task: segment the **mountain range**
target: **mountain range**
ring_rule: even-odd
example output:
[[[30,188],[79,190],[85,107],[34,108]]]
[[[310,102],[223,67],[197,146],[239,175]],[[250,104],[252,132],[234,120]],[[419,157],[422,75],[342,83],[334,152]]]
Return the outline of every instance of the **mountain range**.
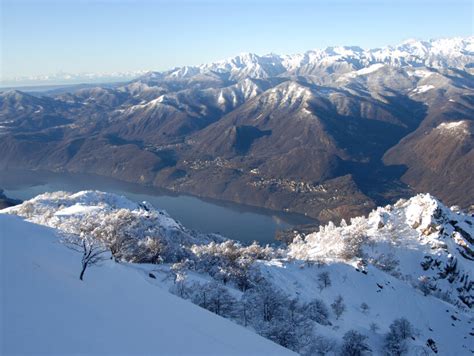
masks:
[[[367,213],[377,205],[390,203],[418,192],[431,192],[447,204],[467,208],[474,203],[474,121],[474,37],[424,41],[410,40],[397,46],[367,50],[357,47],[331,47],[295,55],[258,55],[246,53],[216,63],[176,68],[163,72],[150,72],[127,83],[74,90],[63,89],[39,94],[10,91],[0,92],[0,169],[21,168],[93,173],[165,188],[176,191],[274,209],[302,213],[322,222],[341,219]]]

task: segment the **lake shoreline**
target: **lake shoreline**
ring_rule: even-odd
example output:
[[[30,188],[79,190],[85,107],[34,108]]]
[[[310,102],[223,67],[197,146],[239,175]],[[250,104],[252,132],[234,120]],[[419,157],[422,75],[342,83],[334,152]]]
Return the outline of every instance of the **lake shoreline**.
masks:
[[[133,183],[102,175],[41,170],[20,169],[3,170],[0,176],[0,187],[4,188],[6,194],[11,198],[27,200],[44,192],[62,190],[69,191],[92,190],[100,190],[122,195],[136,201],[146,200],[158,208],[166,210],[172,216],[190,228],[197,231],[219,233],[226,237],[246,243],[256,240],[262,244],[269,243],[278,243],[275,239],[277,233],[300,226],[309,224],[313,225],[318,223],[313,219],[298,213],[289,213],[222,200],[204,197],[143,184]]]

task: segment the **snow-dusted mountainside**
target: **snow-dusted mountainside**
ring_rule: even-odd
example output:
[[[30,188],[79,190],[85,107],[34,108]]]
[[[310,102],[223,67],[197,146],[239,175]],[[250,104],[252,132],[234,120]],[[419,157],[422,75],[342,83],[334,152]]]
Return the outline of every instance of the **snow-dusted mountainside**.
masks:
[[[379,64],[386,64],[394,66],[423,66],[435,68],[444,68],[448,67],[472,70],[472,52],[474,52],[474,37],[466,38],[447,38],[425,41],[413,39],[408,40],[398,45],[372,49],[365,49],[355,46],[340,46],[311,50],[304,53],[288,55],[269,54],[265,55],[259,55],[252,53],[244,53],[212,63],[195,66],[178,67],[164,72],[156,72],[144,70],[136,71],[105,73],[59,73],[47,75],[5,78],[2,84],[7,85],[56,84],[106,82],[131,80],[141,76],[153,79],[161,78],[180,79],[190,78],[199,75],[212,75],[212,73],[228,73],[231,80],[240,80],[246,78],[254,78],[259,79],[273,77],[286,73],[300,75],[317,74],[324,69],[362,70],[359,75],[368,73],[365,68],[375,69]]]
[[[365,214],[374,208],[420,192],[430,192],[447,203],[467,208],[474,203],[474,127],[473,123],[474,101],[474,37],[423,41],[411,40],[397,46],[375,49],[362,49],[358,47],[334,47],[293,55],[259,55],[246,53],[214,63],[176,68],[168,71],[147,73],[129,82],[111,86],[47,93],[40,97],[16,91],[0,92],[0,168],[38,169],[98,174],[132,182],[147,184],[196,195],[308,215],[322,223]]]
[[[43,293],[59,289],[58,296],[67,293],[73,302],[77,297],[111,301],[117,292],[119,300],[103,308],[98,303],[80,315],[105,317],[114,311],[120,320],[110,332],[119,332],[116,325],[124,325],[132,313],[134,325],[143,325],[143,339],[142,349],[154,343],[154,334],[146,322],[160,320],[169,316],[168,308],[183,303],[166,294],[167,290],[301,354],[345,355],[356,349],[363,353],[398,355],[466,355],[474,352],[473,275],[474,217],[455,209],[450,209],[428,194],[422,194],[375,210],[366,217],[355,218],[337,227],[332,223],[304,236],[298,236],[285,248],[262,247],[255,244],[246,247],[216,235],[202,235],[186,229],[165,213],[145,203],[136,204],[116,195],[87,191],[73,194],[62,192],[44,194],[22,204],[2,210],[3,214],[18,215],[34,223],[56,228],[56,232],[0,214],[2,249],[11,272],[6,280],[13,288],[7,288],[8,317],[16,321],[7,332],[28,331],[30,336],[39,331],[32,326],[44,316],[33,306],[50,302]],[[72,236],[94,240],[112,253],[113,259],[88,268],[83,282],[79,281],[80,255],[67,249]],[[192,329],[196,318],[202,318],[202,324],[217,325],[200,311],[194,311],[189,304],[183,304],[180,320],[187,320],[184,315],[190,313],[192,319],[184,324]],[[222,351],[227,339],[224,326],[211,345],[225,354],[232,353],[232,343],[227,351]],[[58,315],[69,315],[76,326],[84,322],[76,313],[69,314],[65,310],[74,309],[74,305],[58,303]],[[253,350],[253,343],[234,351],[260,354],[273,351],[260,344]],[[165,348],[172,351],[171,334],[177,332],[174,318],[166,332]],[[13,319],[26,305],[32,310],[20,319]],[[33,286],[41,293],[22,293]],[[138,309],[133,309],[136,298],[140,298]],[[72,336],[61,327],[61,335]],[[81,302],[76,308],[87,308]],[[44,340],[37,344],[46,347]],[[88,332],[95,327],[88,324]],[[108,330],[104,337],[111,337]]]
[[[239,326],[178,298],[155,286],[141,276],[138,270],[131,265],[118,264],[109,260],[102,263],[100,267],[92,268],[90,275],[82,283],[77,277],[80,255],[58,243],[58,231],[23,221],[17,217],[0,214],[1,276],[0,353],[4,355],[51,354],[65,355],[69,354],[98,355],[102,354],[139,355],[149,354],[186,355],[291,355],[291,352]],[[70,209],[68,213],[81,214],[80,209]]]
[[[427,294],[433,293],[455,304],[464,304],[470,308],[474,307],[474,217],[452,211],[428,194],[416,196],[406,201],[402,200],[396,203],[373,211],[367,218],[361,217],[352,219],[349,225],[344,220],[338,228],[333,224],[321,227],[319,231],[297,239],[289,246],[291,256],[298,259],[319,261],[328,258],[358,258],[358,267],[363,271],[368,264],[374,266],[396,277],[422,289]]]
[[[424,66],[438,69],[451,67],[463,70],[472,70],[472,54],[474,50],[474,37],[466,38],[451,38],[423,41],[412,39],[405,41],[399,45],[373,49],[365,49],[355,46],[346,46],[330,47],[323,49],[311,50],[301,54],[287,55],[270,54],[261,56],[251,53],[243,53],[233,57],[209,64],[191,67],[176,68],[162,74],[166,77],[179,78],[188,78],[198,74],[229,73],[230,79],[239,80],[249,77],[261,79],[290,74],[299,75],[318,75],[327,73],[328,69],[347,72],[356,75],[364,75],[380,68],[382,64],[398,67],[420,67]]]

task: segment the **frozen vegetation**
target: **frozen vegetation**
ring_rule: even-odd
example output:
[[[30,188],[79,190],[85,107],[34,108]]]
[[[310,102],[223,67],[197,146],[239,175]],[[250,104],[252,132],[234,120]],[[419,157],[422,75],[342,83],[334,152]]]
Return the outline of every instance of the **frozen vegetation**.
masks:
[[[298,236],[286,247],[278,248],[253,244],[247,247],[218,235],[198,233],[187,229],[164,212],[145,203],[137,204],[112,194],[87,191],[74,194],[61,192],[44,194],[22,204],[1,211],[50,228],[30,224],[12,216],[0,215],[4,277],[7,291],[2,303],[5,328],[2,335],[6,351],[109,352],[116,350],[125,353],[136,345],[144,352],[246,354],[274,354],[285,351],[247,331],[243,327],[302,355],[361,355],[370,354],[405,355],[462,355],[474,352],[473,305],[474,218],[454,208],[449,209],[430,195],[419,195],[373,211],[368,217],[358,217],[337,226],[331,223],[306,236]],[[96,329],[104,333],[104,340],[120,339],[114,342],[89,341]],[[180,300],[168,291],[232,322],[226,321]],[[194,329],[199,324],[204,329],[202,336]],[[31,337],[35,342],[25,344],[20,341]],[[52,329],[44,330],[45,319]],[[50,344],[61,334],[60,342]],[[198,347],[188,349],[195,341]]]
[[[0,239],[1,253],[0,266],[2,274],[1,294],[0,355],[65,355],[69,354],[93,355],[106,354],[115,355],[188,354],[229,355],[257,354],[270,355],[290,355],[291,352],[233,323],[215,315],[156,287],[140,276],[140,270],[128,264],[118,264],[108,258],[98,266],[93,266],[82,282],[78,278],[80,255],[58,243],[58,230],[25,222],[17,217],[0,214]]]

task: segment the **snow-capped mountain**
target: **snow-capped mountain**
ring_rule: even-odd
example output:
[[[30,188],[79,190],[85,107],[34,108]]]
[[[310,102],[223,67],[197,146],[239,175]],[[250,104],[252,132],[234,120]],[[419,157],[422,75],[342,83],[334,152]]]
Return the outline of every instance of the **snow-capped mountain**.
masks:
[[[378,205],[384,205],[420,192],[430,192],[448,204],[467,208],[474,203],[474,127],[472,123],[474,109],[473,50],[474,37],[425,41],[411,40],[397,46],[368,50],[357,47],[334,47],[293,55],[258,55],[246,53],[214,63],[176,68],[162,72],[150,72],[125,84],[33,95],[13,91],[0,93],[0,168],[61,170],[98,174],[196,195],[308,215],[322,223],[365,214]]]
[[[299,54],[283,55],[275,54],[259,55],[252,53],[244,53],[212,63],[195,66],[178,67],[162,73],[148,70],[104,73],[70,73],[60,72],[55,74],[6,78],[2,80],[2,85],[32,85],[87,83],[93,83],[131,80],[141,76],[151,79],[184,79],[193,77],[197,75],[216,73],[227,73],[230,80],[240,80],[246,78],[257,78],[261,79],[290,74],[301,75],[319,75],[323,70],[352,71],[361,69],[377,63],[395,66],[424,66],[439,69],[449,67],[465,70],[472,70],[472,54],[474,50],[474,36],[465,38],[445,38],[426,41],[411,39],[398,45],[372,49],[365,49],[355,46],[338,46],[312,50]]]
[[[262,247],[255,244],[245,247],[234,241],[213,235],[204,236],[188,230],[165,213],[144,202],[137,204],[117,195],[88,191],[76,193],[48,193],[2,211],[3,214],[18,215],[29,221],[55,228],[64,246],[55,245],[54,250],[66,249],[72,237],[89,238],[107,248],[116,260],[89,269],[83,282],[85,287],[99,282],[119,262],[119,270],[131,280],[130,271],[138,272],[135,278],[147,280],[146,293],[153,293],[154,287],[161,296],[158,300],[169,301],[162,293],[167,290],[219,315],[247,327],[269,339],[304,355],[337,354],[348,348],[371,350],[373,354],[422,354],[463,355],[473,352],[473,257],[474,217],[454,208],[449,209],[427,193],[373,210],[368,217],[358,217],[337,227],[331,223],[315,232],[299,236],[285,248]],[[41,257],[46,249],[40,233],[29,233],[40,229],[14,218],[1,215],[2,243],[14,251],[25,249],[36,252]],[[80,255],[68,256],[68,272],[72,267],[71,260],[76,256],[78,273]],[[18,233],[22,226],[29,232],[27,238],[11,238],[25,233]],[[24,256],[11,265],[29,265]],[[64,280],[54,278],[55,288],[63,288]],[[131,299],[120,308],[134,307]],[[54,276],[42,274],[45,284]],[[43,263],[36,262],[36,270],[42,271]],[[11,298],[12,310],[19,306]],[[108,293],[113,293],[115,287],[109,286]],[[68,285],[75,284],[69,276]]]
[[[296,75],[319,75],[328,71],[336,72],[354,72],[378,64],[384,64],[397,67],[419,67],[423,66],[437,69],[452,68],[463,70],[472,70],[471,66],[474,49],[474,37],[466,38],[449,38],[424,41],[410,39],[399,45],[373,49],[364,49],[354,46],[329,47],[325,49],[311,50],[301,54],[285,55],[270,54],[261,56],[251,53],[244,53],[214,63],[197,66],[178,68],[163,73],[165,77],[174,78],[187,78],[200,74],[216,72],[229,74],[229,79],[240,80],[248,77],[261,79],[279,76]]]

